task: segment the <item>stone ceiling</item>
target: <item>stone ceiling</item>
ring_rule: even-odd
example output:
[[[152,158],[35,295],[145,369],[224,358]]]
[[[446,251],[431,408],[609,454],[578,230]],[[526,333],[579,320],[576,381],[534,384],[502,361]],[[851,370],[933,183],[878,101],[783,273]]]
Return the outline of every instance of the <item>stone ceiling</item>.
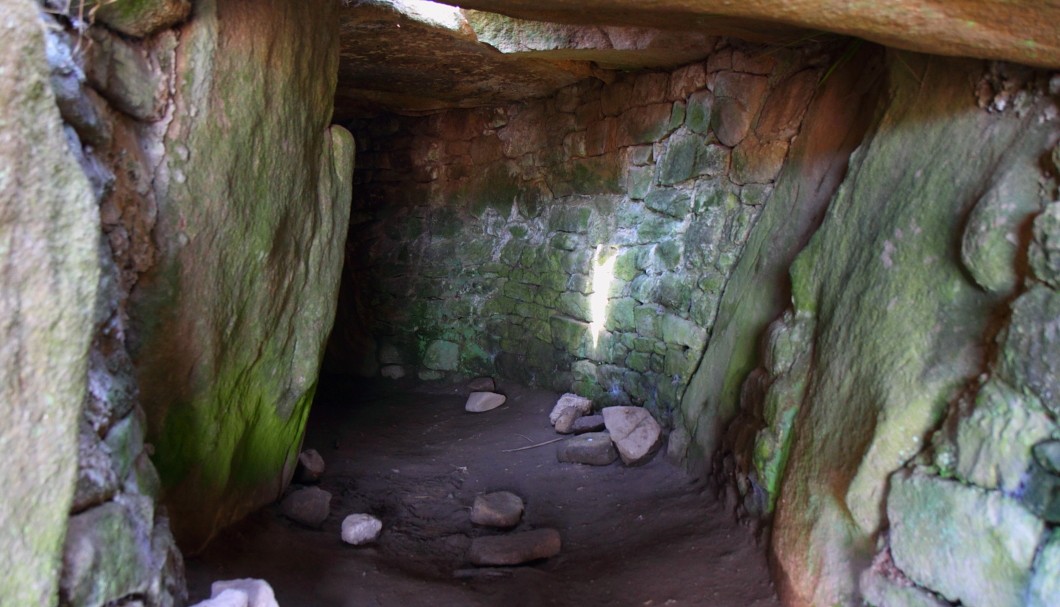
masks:
[[[465,10],[422,0],[347,0],[342,11],[342,56],[336,100],[336,120],[380,112],[423,113],[451,107],[473,107],[541,96],[589,76],[609,80],[613,70],[675,67],[707,56],[717,43],[717,35],[781,45],[825,37],[824,32],[856,36],[893,47],[937,54],[1009,60],[1044,67],[1060,67],[1060,3],[1055,0],[885,0],[853,3],[846,0],[508,0],[457,0]]]

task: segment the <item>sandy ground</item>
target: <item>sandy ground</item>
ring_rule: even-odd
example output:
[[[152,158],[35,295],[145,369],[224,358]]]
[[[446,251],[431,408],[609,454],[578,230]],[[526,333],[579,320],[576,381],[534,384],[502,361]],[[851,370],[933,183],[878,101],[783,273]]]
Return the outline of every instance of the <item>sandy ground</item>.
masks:
[[[281,607],[458,606],[530,606],[545,605],[769,607],[778,605],[762,552],[748,530],[734,523],[710,490],[659,456],[646,465],[627,469],[619,461],[605,468],[557,463],[554,444],[515,452],[504,452],[557,438],[547,418],[558,394],[503,383],[498,390],[509,396],[504,406],[481,415],[463,412],[467,388],[407,380],[352,383],[331,378],[322,386],[309,421],[305,446],[318,449],[329,466],[320,486],[332,493],[331,515],[320,530],[304,528],[280,516],[275,506],[262,510],[220,536],[203,554],[186,560],[192,603],[208,597],[210,581],[240,577],[264,578],[273,586]],[[471,525],[467,515],[477,493],[508,490],[523,497],[527,510],[517,531],[552,526],[560,531],[564,547],[558,557],[522,567],[475,569],[464,558],[472,537],[500,532]],[[342,518],[354,512],[369,512],[383,519],[384,529],[376,546],[350,547],[339,539]]]

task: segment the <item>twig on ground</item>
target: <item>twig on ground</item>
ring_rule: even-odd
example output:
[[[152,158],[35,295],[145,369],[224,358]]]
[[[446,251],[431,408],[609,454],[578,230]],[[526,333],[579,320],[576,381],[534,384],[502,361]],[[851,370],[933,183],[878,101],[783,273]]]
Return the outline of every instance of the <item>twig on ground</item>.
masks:
[[[560,437],[555,439],[519,448],[500,451],[503,453],[508,453],[515,452],[532,449],[557,442],[563,440],[568,437]]]

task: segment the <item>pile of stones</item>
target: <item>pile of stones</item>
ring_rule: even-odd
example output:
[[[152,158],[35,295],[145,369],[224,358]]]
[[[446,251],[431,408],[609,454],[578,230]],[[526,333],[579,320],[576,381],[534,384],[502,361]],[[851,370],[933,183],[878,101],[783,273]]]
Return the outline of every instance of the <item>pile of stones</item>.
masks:
[[[550,421],[558,433],[576,435],[560,443],[557,449],[557,457],[560,462],[602,466],[610,464],[620,457],[625,465],[631,466],[645,463],[653,457],[661,445],[662,431],[660,426],[646,409],[640,407],[624,406],[604,407],[600,414],[592,414],[592,400],[568,392],[561,396],[550,414]]]

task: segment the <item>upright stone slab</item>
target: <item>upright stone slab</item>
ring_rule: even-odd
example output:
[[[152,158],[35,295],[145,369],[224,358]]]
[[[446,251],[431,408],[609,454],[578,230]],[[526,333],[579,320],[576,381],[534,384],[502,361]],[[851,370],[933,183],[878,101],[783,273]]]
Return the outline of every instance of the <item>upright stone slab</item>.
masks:
[[[0,441],[4,454],[0,467],[0,605],[55,605],[58,569],[77,470],[77,419],[85,394],[87,360],[99,272],[99,212],[88,183],[70,150],[49,81],[39,3],[28,0],[0,0],[0,139],[0,396]]]
[[[337,67],[337,4],[276,0],[253,3],[197,1],[193,18],[182,31],[175,61],[180,68],[171,120],[167,126],[156,185],[159,208],[155,234],[159,247],[157,266],[142,279],[132,313],[139,339],[135,355],[157,463],[177,539],[186,551],[198,550],[216,531],[278,496],[294,471],[308,409],[314,393],[325,340],[334,317],[351,194],[353,143],[347,131],[330,125]]]

